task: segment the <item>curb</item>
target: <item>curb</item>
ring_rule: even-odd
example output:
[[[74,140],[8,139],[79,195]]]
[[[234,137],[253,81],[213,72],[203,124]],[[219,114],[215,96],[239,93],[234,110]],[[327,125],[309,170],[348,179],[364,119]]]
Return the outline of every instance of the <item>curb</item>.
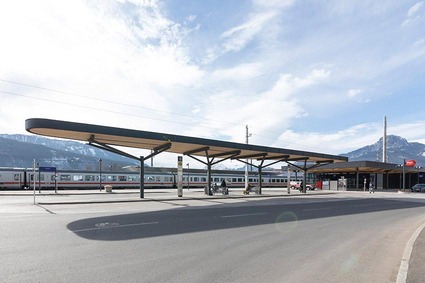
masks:
[[[409,267],[409,263],[412,252],[413,246],[417,238],[422,231],[425,227],[425,223],[420,226],[417,229],[413,234],[409,240],[406,246],[400,266],[397,278],[397,283],[405,283],[407,279],[407,276]]]
[[[167,201],[173,201],[196,200],[200,200],[223,199],[235,199],[258,198],[273,197],[271,198],[278,197],[288,197],[292,196],[296,197],[309,196],[309,194],[296,194],[268,195],[262,194],[260,195],[240,195],[228,196],[230,195],[222,196],[213,196],[191,197],[186,197],[154,198],[140,198],[136,199],[116,200],[93,200],[83,201],[79,200],[79,201],[47,202],[37,202],[37,204],[44,205],[60,205],[83,204],[120,203],[147,202],[148,201],[154,202]],[[324,192],[322,193],[317,193],[313,195],[326,195],[333,194]]]

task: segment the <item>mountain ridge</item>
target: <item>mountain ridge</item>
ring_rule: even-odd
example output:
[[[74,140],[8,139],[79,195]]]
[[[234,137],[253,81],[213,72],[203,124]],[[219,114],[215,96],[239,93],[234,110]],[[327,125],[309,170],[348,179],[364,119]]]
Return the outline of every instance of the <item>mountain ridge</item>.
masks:
[[[33,166],[33,159],[41,166],[51,166],[66,170],[70,169],[81,170],[98,170],[100,164],[99,159],[102,159],[102,168],[109,168],[112,170],[120,170],[125,166],[138,166],[138,161],[90,146],[80,142],[58,139],[49,138],[33,135],[11,134],[0,134],[0,167],[20,167],[29,168]],[[388,135],[387,140],[387,159],[389,163],[402,164],[403,160],[407,160],[412,159],[416,160],[417,166],[425,166],[425,145],[417,142],[409,142],[405,139],[399,136],[393,135]],[[381,138],[375,143],[341,155],[349,158],[349,161],[382,161],[382,149],[383,139]]]
[[[0,166],[5,167],[21,167],[28,168],[33,166],[33,159],[41,166],[49,166],[64,169],[87,170],[97,170],[100,165],[99,159],[102,159],[102,167],[114,169],[119,169],[124,166],[133,165],[138,165],[135,160],[125,157],[103,150],[78,142],[58,139],[54,139],[31,135],[13,134],[0,134]]]
[[[387,163],[402,164],[404,160],[414,159],[418,166],[425,166],[425,145],[417,142],[409,142],[405,139],[399,136],[395,135],[387,135]],[[376,143],[369,145],[363,147],[353,151],[341,155],[349,158],[349,161],[382,161],[383,147],[383,138],[380,138]]]

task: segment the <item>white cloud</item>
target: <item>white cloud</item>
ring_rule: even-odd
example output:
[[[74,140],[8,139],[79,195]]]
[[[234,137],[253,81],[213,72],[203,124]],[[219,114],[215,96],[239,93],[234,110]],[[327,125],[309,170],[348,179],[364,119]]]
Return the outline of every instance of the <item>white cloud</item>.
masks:
[[[230,28],[221,34],[220,39],[223,41],[216,47],[211,47],[208,51],[203,63],[207,64],[212,62],[218,57],[230,52],[236,52],[243,49],[256,38],[263,33],[265,29],[270,27],[272,21],[280,15],[282,10],[292,6],[294,2],[293,0],[279,1],[281,0],[263,1],[253,0],[253,11],[248,16],[247,20],[240,24]]]
[[[306,133],[295,132],[292,130],[288,130],[282,133],[275,145],[276,146],[281,146],[287,148],[309,151],[320,152],[330,154],[339,154],[346,153],[359,148],[376,142],[380,137],[380,129],[378,124],[358,124],[347,129],[328,134],[320,132],[304,132]]]
[[[361,92],[362,94],[362,91],[358,89],[350,89],[347,94],[348,97],[351,98],[357,97]]]
[[[350,99],[354,100],[360,103],[367,103],[371,102],[371,99],[367,98],[364,97],[364,91],[359,89],[350,89],[347,93],[347,97]]]
[[[245,64],[241,64],[231,68],[221,69],[217,70],[212,73],[212,79],[215,80],[249,80],[258,76],[261,75],[261,65],[258,63],[247,63]]]
[[[40,89],[17,87],[12,88],[17,93],[31,94],[45,100],[31,100],[35,104],[30,104],[23,102],[18,105],[40,105],[23,111],[25,117],[36,116],[75,121],[88,121],[100,124],[105,123],[105,117],[117,117],[107,123],[123,126],[123,116],[120,112],[125,113],[129,122],[127,126],[140,129],[140,119],[132,119],[128,117],[152,117],[147,124],[150,129],[155,129],[161,119],[168,121],[173,118],[165,119],[162,114],[153,115],[152,111],[142,111],[140,109],[83,98],[86,96],[127,103],[131,105],[169,111],[179,105],[182,100],[178,98],[186,87],[195,85],[204,76],[204,72],[197,66],[192,64],[182,41],[188,31],[165,17],[155,1],[115,2],[104,2],[100,5],[87,6],[85,1],[46,1],[40,4],[32,1],[10,1],[0,3],[0,32],[4,40],[0,54],[0,78],[59,90],[77,95],[59,94]],[[15,105],[22,99],[11,99],[10,104],[3,104],[6,108]],[[67,106],[72,108],[71,114],[57,109]],[[72,105],[94,106],[82,110]],[[125,5],[132,5],[130,14]],[[81,115],[73,115],[75,108]],[[52,99],[64,104],[51,103]]]
[[[254,5],[255,6],[260,7],[264,9],[280,9],[287,8],[293,5],[295,1],[296,0],[270,0],[266,1],[260,0],[254,0],[252,1]]]
[[[406,19],[403,21],[402,26],[403,27],[407,27],[414,24],[414,23],[418,21],[421,17],[420,15],[417,15],[424,3],[425,2],[418,2],[410,8],[407,13]]]
[[[220,37],[226,41],[222,45],[224,49],[222,53],[226,53],[230,51],[238,51],[245,47],[247,43],[249,43],[263,28],[265,24],[266,24],[278,14],[274,11],[261,12],[263,13],[253,15],[249,20],[242,24],[238,26],[232,28],[223,33]]]
[[[410,101],[421,101],[415,94],[423,90],[422,70],[425,48],[420,22],[423,18],[423,1],[415,4],[348,1],[308,2],[255,0],[234,11],[222,10],[236,5],[224,4],[213,8],[196,5],[197,11],[172,5],[168,2],[127,0],[90,2],[79,0],[59,1],[0,1],[0,33],[3,39],[0,54],[0,78],[63,91],[55,92],[0,81],[2,130],[10,133],[23,128],[23,121],[29,117],[40,117],[213,138],[245,142],[245,126],[249,124],[253,143],[329,153],[341,153],[375,142],[381,125],[357,124],[375,119],[374,102],[387,109],[393,109],[394,99],[402,105],[408,93]],[[418,140],[423,139],[419,122],[410,127],[399,127],[397,131]],[[229,20],[217,24],[214,13],[226,14]],[[414,118],[422,119],[420,105],[410,105],[416,112]],[[402,29],[395,19],[411,21]],[[11,95],[1,91],[7,91],[28,96]],[[19,105],[21,111],[9,111]],[[198,64],[200,58],[205,58],[203,64]]]
[[[413,17],[413,15],[417,13],[423,5],[425,3],[421,1],[422,2],[418,2],[414,5],[408,10],[407,17]]]
[[[240,142],[244,142],[243,129],[246,124],[255,129],[254,141],[258,144],[269,143],[277,138],[281,132],[290,127],[296,119],[309,114],[300,103],[303,89],[313,85],[319,83],[328,78],[329,72],[321,69],[319,70],[313,70],[304,77],[297,77],[290,74],[282,74],[270,89],[255,95],[248,93],[241,93],[233,91],[225,90],[212,94],[206,98],[205,105],[209,106],[204,108],[203,115],[210,120],[201,125],[192,127],[188,134],[196,133],[201,136],[216,138],[224,135],[229,140]],[[218,131],[211,131],[211,128],[216,128]],[[229,70],[223,70],[224,74]]]

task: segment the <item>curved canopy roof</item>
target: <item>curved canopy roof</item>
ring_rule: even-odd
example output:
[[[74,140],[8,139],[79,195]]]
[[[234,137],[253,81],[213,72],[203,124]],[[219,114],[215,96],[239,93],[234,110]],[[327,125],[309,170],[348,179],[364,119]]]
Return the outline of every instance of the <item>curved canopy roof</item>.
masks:
[[[156,151],[161,150],[179,154],[210,157],[240,159],[248,158],[253,159],[278,161],[276,160],[288,161],[307,160],[307,162],[320,163],[345,162],[349,159],[347,157],[295,150],[254,145],[193,137],[120,128],[47,119],[36,118],[26,119],[25,126],[26,130],[31,133],[45,136],[69,139],[96,143],[111,146],[120,146],[134,148],[146,149]]]

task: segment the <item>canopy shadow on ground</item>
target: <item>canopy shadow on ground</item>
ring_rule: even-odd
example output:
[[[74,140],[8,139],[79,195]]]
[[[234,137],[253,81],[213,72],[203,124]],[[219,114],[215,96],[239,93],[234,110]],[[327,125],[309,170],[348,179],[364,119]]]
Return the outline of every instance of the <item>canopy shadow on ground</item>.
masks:
[[[306,203],[284,204],[270,204],[270,201],[256,201],[253,206],[239,206],[219,205],[197,208],[177,208],[159,211],[106,216],[83,219],[72,222],[67,225],[68,230],[85,239],[104,241],[117,241],[183,234],[244,227],[288,222],[339,216],[370,213],[375,212],[423,207],[425,203],[421,203],[409,201],[382,199],[377,199],[373,199],[327,201],[309,203],[309,199],[302,199]]]

